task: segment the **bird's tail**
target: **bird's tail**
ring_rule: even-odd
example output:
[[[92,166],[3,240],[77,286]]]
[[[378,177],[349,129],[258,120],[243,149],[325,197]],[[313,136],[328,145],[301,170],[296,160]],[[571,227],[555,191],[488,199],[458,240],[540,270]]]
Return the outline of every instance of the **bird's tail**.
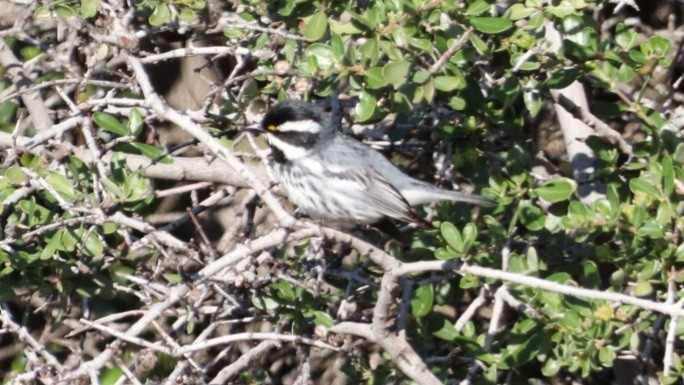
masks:
[[[477,205],[484,207],[491,207],[496,206],[497,203],[493,200],[479,195],[455,191],[446,190],[435,188],[427,189],[423,188],[412,191],[402,191],[406,199],[412,206],[417,205],[430,203],[445,200],[460,202]]]
[[[449,200],[454,200],[458,202],[463,202],[478,205],[484,207],[493,207],[498,204],[493,200],[479,195],[466,193],[455,191],[444,191],[450,193],[449,196],[454,198]]]

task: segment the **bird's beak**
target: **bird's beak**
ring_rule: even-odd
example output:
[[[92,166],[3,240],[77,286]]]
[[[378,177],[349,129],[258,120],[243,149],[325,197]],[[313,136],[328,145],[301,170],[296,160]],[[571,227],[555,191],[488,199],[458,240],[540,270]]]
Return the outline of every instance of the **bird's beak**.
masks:
[[[243,128],[244,131],[247,131],[259,133],[265,132],[266,131],[262,128],[260,123],[256,123],[251,125],[245,126]]]

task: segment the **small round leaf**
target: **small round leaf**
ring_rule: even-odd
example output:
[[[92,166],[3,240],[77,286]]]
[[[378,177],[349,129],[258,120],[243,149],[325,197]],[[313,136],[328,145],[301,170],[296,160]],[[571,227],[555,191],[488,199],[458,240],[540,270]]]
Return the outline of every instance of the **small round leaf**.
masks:
[[[509,19],[493,17],[470,17],[468,19],[472,27],[481,32],[488,34],[497,34],[505,31],[509,29],[512,25],[512,23]]]
[[[328,26],[328,20],[326,14],[323,12],[319,12],[310,17],[309,19],[305,27],[304,26],[303,34],[306,39],[310,41],[316,41],[322,38],[325,34],[327,30]]]

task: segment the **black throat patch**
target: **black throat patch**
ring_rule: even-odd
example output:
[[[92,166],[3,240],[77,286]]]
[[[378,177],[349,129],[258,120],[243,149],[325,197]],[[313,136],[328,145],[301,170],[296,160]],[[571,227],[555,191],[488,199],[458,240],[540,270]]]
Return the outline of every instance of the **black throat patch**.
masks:
[[[276,147],[275,146],[271,146],[271,152],[273,159],[276,163],[283,164],[284,164],[289,162],[282,151]]]

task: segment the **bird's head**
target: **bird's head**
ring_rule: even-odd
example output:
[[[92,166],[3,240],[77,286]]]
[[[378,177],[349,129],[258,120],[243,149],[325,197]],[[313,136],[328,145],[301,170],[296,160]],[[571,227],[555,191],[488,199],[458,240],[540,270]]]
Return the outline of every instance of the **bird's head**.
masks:
[[[333,133],[331,126],[324,112],[317,106],[311,103],[297,100],[288,100],[273,106],[265,115],[262,121],[261,127],[266,136],[266,140],[273,151],[274,157],[277,162],[282,162],[296,160],[307,156],[313,151],[317,150]]]

